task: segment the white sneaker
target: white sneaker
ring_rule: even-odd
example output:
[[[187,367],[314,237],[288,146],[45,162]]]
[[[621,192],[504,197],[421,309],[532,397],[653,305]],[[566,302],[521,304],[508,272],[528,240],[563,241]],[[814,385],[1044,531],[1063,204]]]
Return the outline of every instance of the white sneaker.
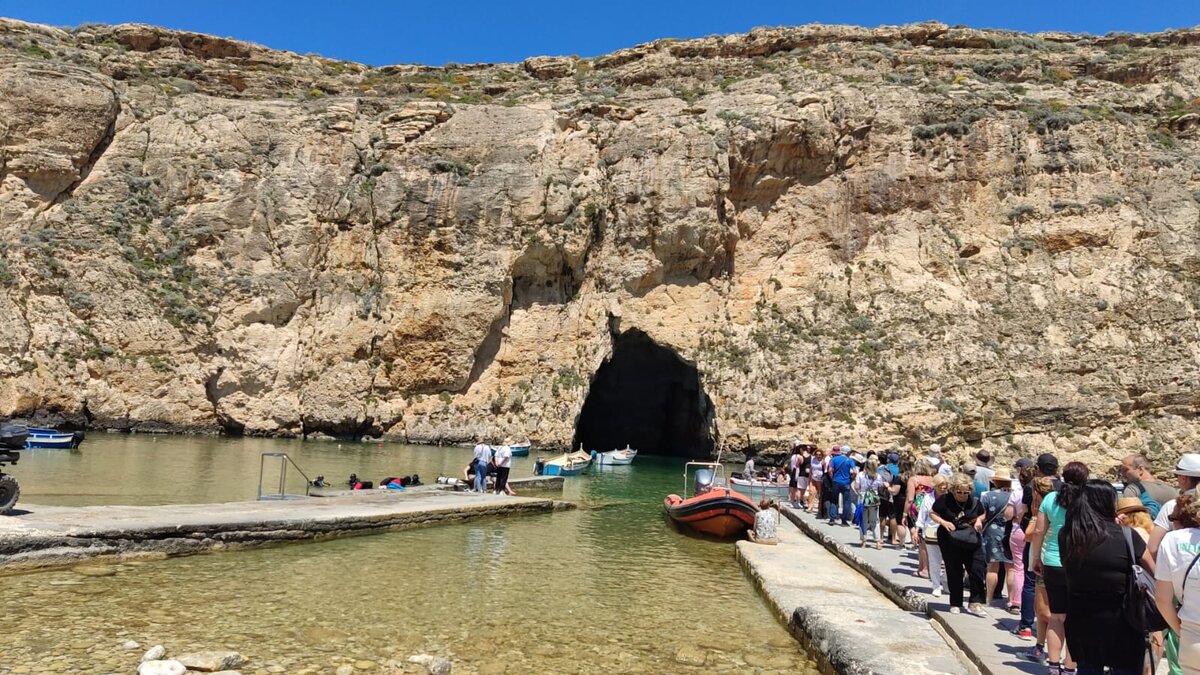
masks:
[[[977,603],[969,603],[966,611],[970,614],[979,617],[988,617],[989,615],[981,604]]]
[[[957,607],[951,607],[948,611],[952,614],[960,614],[961,612],[961,608]]]
[[[942,597],[943,592],[941,587],[934,587],[931,592],[932,597]]]

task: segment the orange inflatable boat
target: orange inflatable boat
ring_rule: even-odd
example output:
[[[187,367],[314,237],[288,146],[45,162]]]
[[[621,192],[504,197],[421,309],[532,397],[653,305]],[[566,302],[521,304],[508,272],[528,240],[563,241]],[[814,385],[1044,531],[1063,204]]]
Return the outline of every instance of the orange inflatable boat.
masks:
[[[696,472],[696,495],[687,498],[674,494],[668,495],[664,500],[664,508],[668,516],[674,522],[717,537],[729,537],[740,534],[748,529],[753,528],[758,506],[749,498],[726,487],[713,485],[715,469],[719,471],[719,465],[688,463],[689,466],[699,464],[708,468]]]

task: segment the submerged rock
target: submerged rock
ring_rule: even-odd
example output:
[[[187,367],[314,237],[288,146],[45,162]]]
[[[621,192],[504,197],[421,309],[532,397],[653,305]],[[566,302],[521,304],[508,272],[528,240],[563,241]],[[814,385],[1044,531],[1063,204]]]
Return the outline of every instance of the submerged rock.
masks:
[[[173,660],[151,660],[143,662],[137,667],[137,675],[185,675],[187,669],[181,662]]]
[[[449,675],[452,671],[452,663],[447,659],[440,657],[427,654],[420,654],[418,655],[410,656],[408,660],[411,663],[416,663],[424,666],[430,675]]]
[[[705,665],[708,659],[708,651],[694,646],[683,646],[677,649],[674,658],[676,662],[684,665],[701,666]]]
[[[238,652],[228,651],[207,651],[189,653],[177,656],[176,659],[185,665],[188,669],[206,672],[212,672],[236,669],[244,665],[244,659]]]
[[[145,652],[141,659],[142,662],[156,661],[161,659],[167,654],[164,646],[160,645],[155,645]]]

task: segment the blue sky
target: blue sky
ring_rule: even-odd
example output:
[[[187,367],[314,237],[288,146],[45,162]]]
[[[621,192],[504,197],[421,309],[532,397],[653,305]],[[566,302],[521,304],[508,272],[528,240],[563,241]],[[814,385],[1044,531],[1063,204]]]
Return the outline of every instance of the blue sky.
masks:
[[[794,25],[815,22],[873,26],[935,19],[951,24],[1030,31],[1057,30],[1103,34],[1112,31],[1146,32],[1200,25],[1200,0],[1171,0],[1161,3],[1102,0],[996,0],[991,2],[972,0],[917,2],[905,0],[823,1],[602,0],[590,3],[502,0],[351,2],[332,0],[0,0],[0,16],[62,26],[93,22],[114,23],[141,22],[232,37],[282,49],[380,65],[393,63],[508,62],[539,54],[593,56],[663,37],[681,38],[746,31],[755,26]]]

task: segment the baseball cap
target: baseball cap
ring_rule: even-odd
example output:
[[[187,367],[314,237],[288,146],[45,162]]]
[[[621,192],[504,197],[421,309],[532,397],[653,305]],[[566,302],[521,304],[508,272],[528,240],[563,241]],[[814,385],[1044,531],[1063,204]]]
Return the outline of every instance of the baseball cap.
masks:
[[[1052,473],[1058,470],[1058,460],[1053,454],[1047,453],[1039,455],[1036,461],[1037,467],[1044,473]]]
[[[940,445],[936,444],[929,445],[929,451],[930,455],[936,455],[940,454],[942,449]]]
[[[1180,457],[1174,470],[1174,474],[1195,477],[1200,477],[1200,454],[1192,453],[1185,453]]]
[[[898,463],[900,458],[898,454],[893,452],[888,454],[886,458],[888,463]]]
[[[1035,465],[1033,459],[1026,457],[1022,457],[1017,460],[1014,465],[1015,468],[1019,469]]]
[[[977,468],[976,464],[973,462],[965,462],[961,467],[961,471],[964,473],[971,474],[976,472]]]

